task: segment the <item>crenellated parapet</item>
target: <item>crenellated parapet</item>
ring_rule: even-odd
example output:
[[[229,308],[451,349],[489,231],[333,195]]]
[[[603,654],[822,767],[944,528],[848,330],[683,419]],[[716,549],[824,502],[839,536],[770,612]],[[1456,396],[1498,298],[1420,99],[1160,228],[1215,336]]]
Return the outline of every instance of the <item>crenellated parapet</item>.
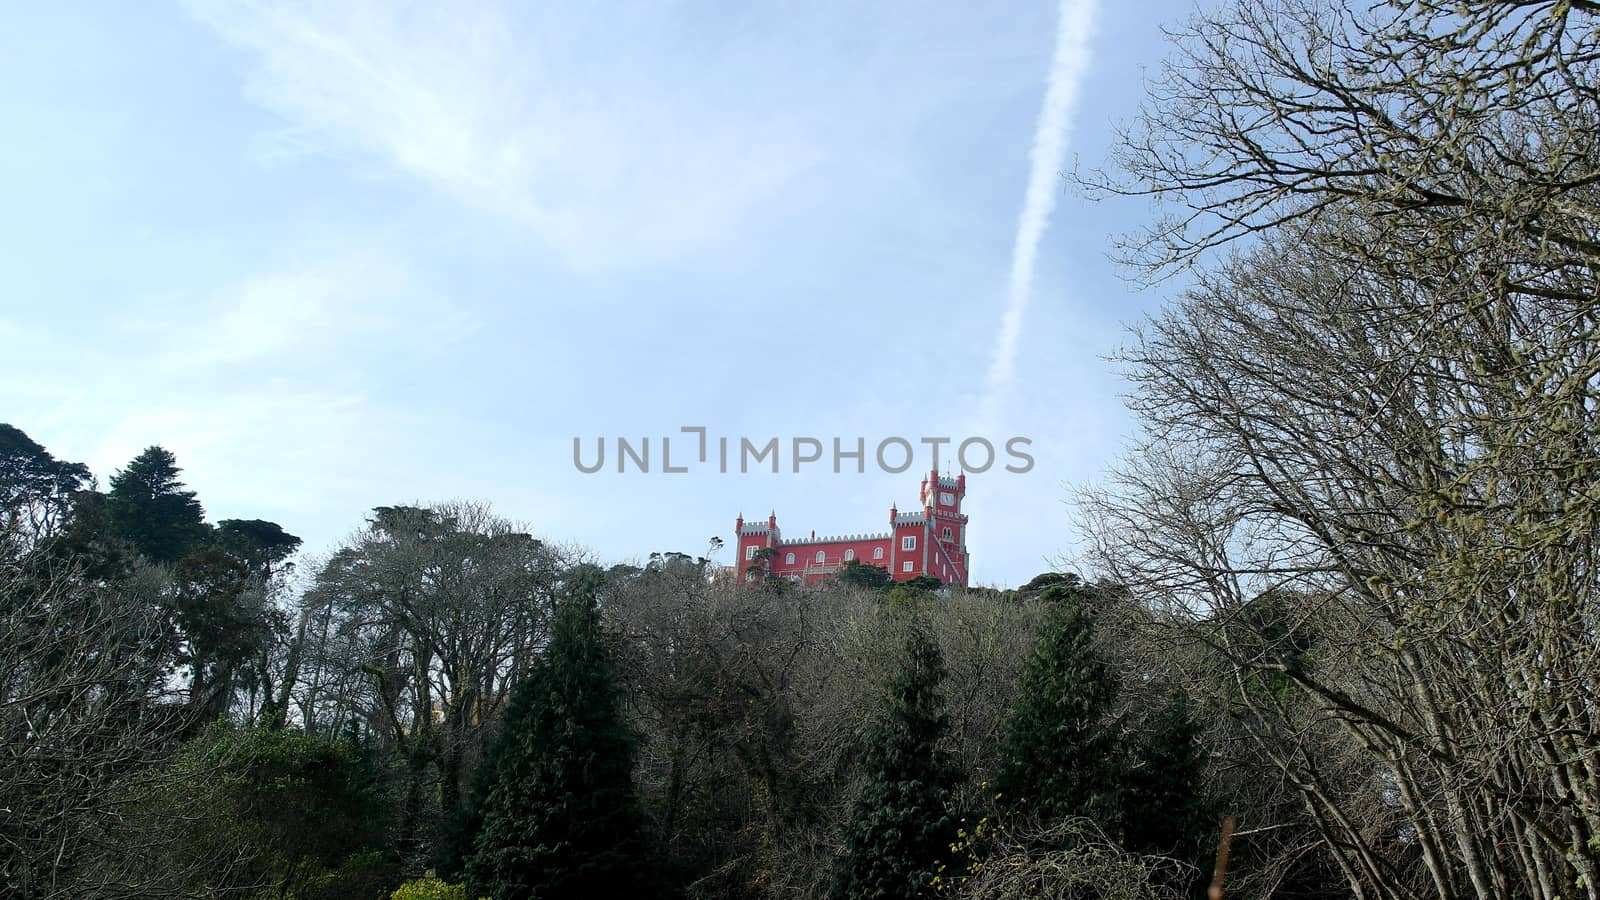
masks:
[[[741,564],[763,560],[765,572],[747,571],[745,578],[774,577],[814,583],[855,561],[885,568],[897,582],[920,576],[931,576],[945,583],[970,584],[970,556],[967,550],[966,533],[969,517],[960,509],[965,496],[965,473],[952,478],[933,471],[922,476],[917,509],[901,512],[894,503],[889,507],[887,531],[837,534],[783,540],[773,512],[765,522],[747,522],[740,515],[735,527]]]

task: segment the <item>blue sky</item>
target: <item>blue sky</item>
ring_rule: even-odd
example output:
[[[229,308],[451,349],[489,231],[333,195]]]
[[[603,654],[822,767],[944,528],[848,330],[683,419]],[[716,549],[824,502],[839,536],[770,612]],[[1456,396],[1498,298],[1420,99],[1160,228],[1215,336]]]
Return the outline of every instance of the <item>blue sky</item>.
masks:
[[[1082,42],[1058,55],[1056,3],[705,3],[238,4],[199,0],[183,4],[35,4],[9,9],[0,25],[0,95],[9,137],[0,143],[0,338],[8,349],[0,415],[64,458],[88,463],[103,481],[147,444],[173,449],[212,518],[273,518],[323,553],[377,505],[478,497],[547,538],[583,544],[607,561],[663,550],[703,553],[711,536],[729,536],[735,515],[777,514],[788,535],[878,530],[890,503],[915,504],[918,474],[789,473],[581,474],[572,464],[572,438],[659,437],[693,424],[733,438],[983,436],[1032,438],[1033,471],[968,476],[975,581],[1014,587],[1072,548],[1070,487],[1096,479],[1130,435],[1117,373],[1104,357],[1164,294],[1129,290],[1106,255],[1111,240],[1149,215],[1139,203],[1090,203],[1047,180],[1055,205],[1020,288],[1012,265],[1035,145],[1048,130],[1088,167],[1104,160],[1114,123],[1135,113],[1143,74],[1167,53],[1159,26],[1180,23],[1189,5],[1065,2]],[[1058,117],[1039,128],[1054,70]],[[1015,343],[1002,339],[1009,307]]]

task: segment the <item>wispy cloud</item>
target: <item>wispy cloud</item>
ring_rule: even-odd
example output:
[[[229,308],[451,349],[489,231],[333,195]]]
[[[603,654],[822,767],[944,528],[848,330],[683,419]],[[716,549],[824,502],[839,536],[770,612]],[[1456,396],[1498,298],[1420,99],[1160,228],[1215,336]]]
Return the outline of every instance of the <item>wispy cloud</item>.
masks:
[[[179,373],[260,363],[275,365],[298,362],[325,363],[339,347],[367,346],[380,335],[391,343],[422,339],[435,343],[462,338],[475,328],[467,312],[432,295],[406,262],[390,253],[349,249],[250,274],[233,283],[218,286],[184,304],[167,301],[175,307],[164,314],[152,309],[137,309],[123,327],[165,336],[164,348],[154,363],[167,372]],[[414,327],[418,320],[429,323],[424,334]]]
[[[264,4],[190,0],[193,17],[251,56],[247,94],[285,122],[262,146],[270,155],[329,154],[415,177],[474,209],[503,216],[572,262],[584,265],[647,261],[717,239],[737,226],[746,211],[817,160],[807,131],[769,108],[733,121],[722,97],[695,79],[692,65],[660,70],[649,65],[672,53],[669,36],[629,33],[627,53],[573,58],[574,47],[592,52],[633,13],[606,16],[541,12],[536,23],[518,20],[524,10],[490,3],[422,5],[400,12],[389,4],[351,2]]]
[[[1089,63],[1097,0],[1061,0],[1052,64],[1030,154],[1030,170],[1012,252],[1006,306],[993,349],[985,386],[983,417],[988,418],[995,404],[1013,378],[1024,320],[1032,293],[1039,247],[1055,207],[1059,189],[1058,183],[1071,133],[1074,110]]]

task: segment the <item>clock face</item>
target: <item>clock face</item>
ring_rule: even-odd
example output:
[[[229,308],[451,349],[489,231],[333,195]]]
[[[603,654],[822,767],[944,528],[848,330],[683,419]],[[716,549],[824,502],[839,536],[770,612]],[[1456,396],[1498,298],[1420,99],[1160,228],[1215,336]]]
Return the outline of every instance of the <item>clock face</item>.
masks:
[[[954,505],[955,499],[953,494],[949,492],[941,492],[939,496],[941,504],[948,506]]]

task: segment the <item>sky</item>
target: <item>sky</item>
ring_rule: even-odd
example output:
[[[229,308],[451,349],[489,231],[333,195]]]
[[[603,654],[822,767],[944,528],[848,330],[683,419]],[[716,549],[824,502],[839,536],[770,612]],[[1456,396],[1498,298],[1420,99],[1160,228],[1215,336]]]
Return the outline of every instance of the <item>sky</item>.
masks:
[[[270,518],[324,554],[357,529],[373,506],[476,498],[546,539],[582,545],[603,561],[638,561],[659,550],[704,555],[712,537],[731,538],[735,517],[776,515],[787,537],[884,530],[890,504],[912,509],[932,455],[922,438],[985,438],[1000,450],[995,466],[966,480],[973,582],[1006,587],[1073,561],[1072,491],[1101,477],[1133,434],[1113,353],[1171,291],[1133,289],[1109,255],[1113,239],[1151,218],[1142,202],[1091,202],[1064,184],[1062,169],[1104,165],[1117,124],[1136,114],[1144,76],[1169,52],[1161,28],[1183,23],[1189,3],[1024,2],[516,3],[193,3],[25,4],[0,13],[0,200],[0,339],[6,348],[0,414],[61,458],[88,463],[102,482],[152,443],[172,450],[211,518]],[[719,471],[717,438],[780,441],[781,470]],[[899,475],[880,470],[872,449],[893,436],[915,445],[914,465]],[[651,439],[651,471],[616,471],[616,438]],[[867,446],[866,473],[832,471],[832,440]],[[1026,437],[1031,470],[1006,473],[1005,442]],[[816,437],[824,459],[792,469],[795,437]],[[604,437],[608,466],[590,475],[573,464],[575,439],[587,464]],[[688,427],[705,427],[712,451],[701,465]],[[674,468],[663,472],[661,439],[669,435]],[[946,445],[939,468],[959,471]]]

